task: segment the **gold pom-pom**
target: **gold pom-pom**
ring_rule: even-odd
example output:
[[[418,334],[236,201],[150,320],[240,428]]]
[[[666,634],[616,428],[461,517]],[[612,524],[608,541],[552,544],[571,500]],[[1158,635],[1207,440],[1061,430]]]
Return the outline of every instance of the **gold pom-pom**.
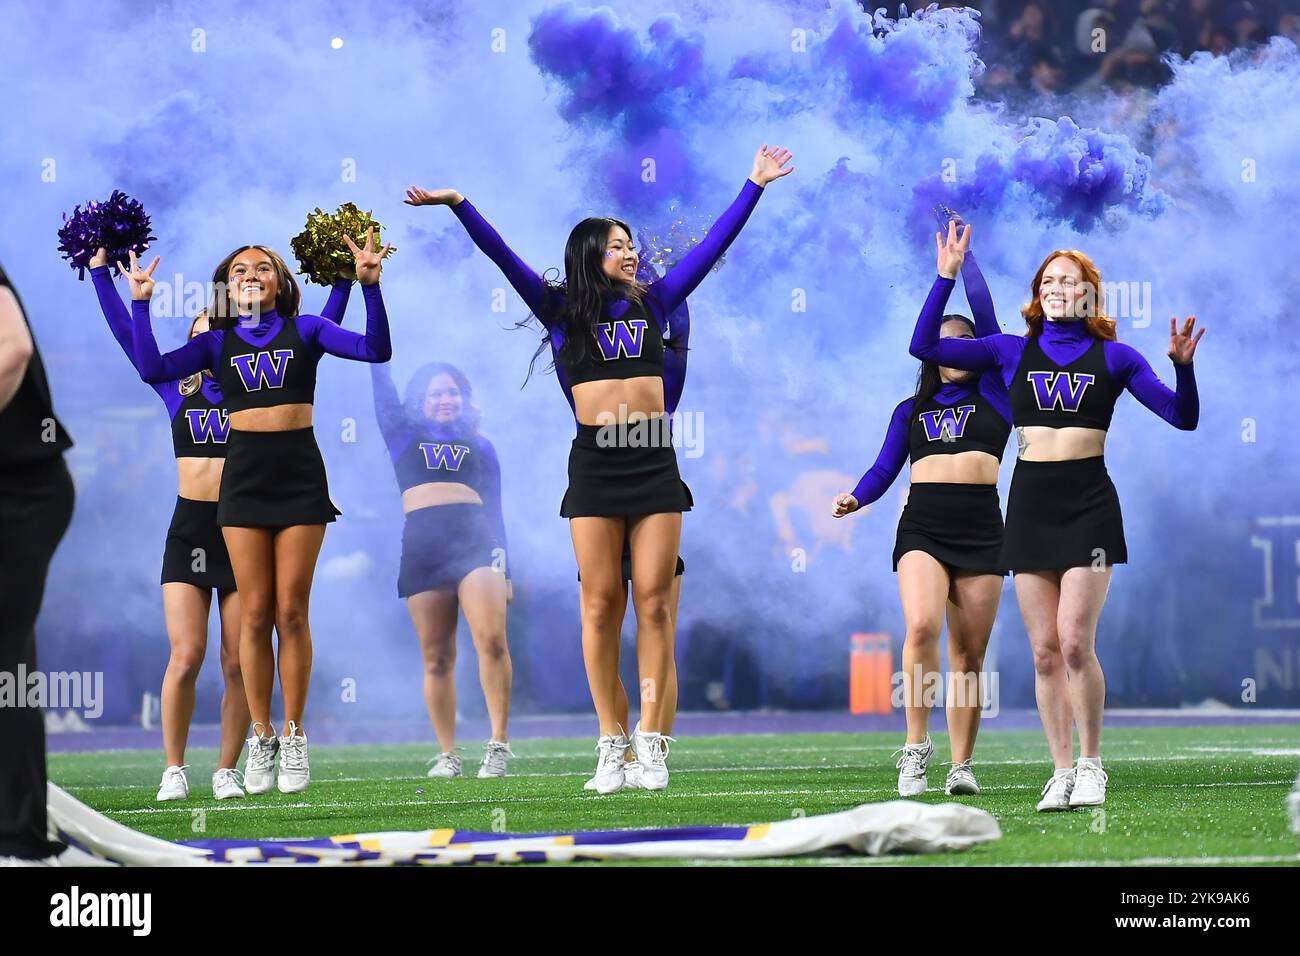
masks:
[[[305,227],[291,242],[291,249],[299,265],[298,274],[305,276],[310,283],[326,286],[332,285],[340,273],[351,275],[354,267],[354,258],[343,238],[349,235],[358,246],[365,247],[367,229],[374,228],[375,250],[382,250],[381,224],[373,218],[370,211],[362,211],[352,202],[343,203],[333,214],[326,214],[318,207],[308,216]]]

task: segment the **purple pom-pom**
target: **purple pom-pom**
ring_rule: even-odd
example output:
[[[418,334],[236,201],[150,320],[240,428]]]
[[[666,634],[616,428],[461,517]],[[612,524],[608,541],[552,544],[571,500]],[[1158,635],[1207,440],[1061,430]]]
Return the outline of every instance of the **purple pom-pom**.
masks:
[[[79,279],[83,279],[90,260],[98,248],[106,248],[109,268],[116,268],[117,261],[125,261],[131,251],[140,255],[156,237],[151,233],[150,220],[141,203],[115,189],[109,199],[102,202],[89,201],[84,210],[78,204],[70,214],[63,214],[64,223],[58,232],[60,253],[78,272]]]

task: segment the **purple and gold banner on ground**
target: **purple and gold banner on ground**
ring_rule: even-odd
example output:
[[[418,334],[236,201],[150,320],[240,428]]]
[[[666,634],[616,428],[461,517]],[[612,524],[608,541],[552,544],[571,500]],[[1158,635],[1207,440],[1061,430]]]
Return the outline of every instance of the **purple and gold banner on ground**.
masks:
[[[954,803],[931,805],[902,800],[862,805],[847,811],[760,824],[536,834],[512,834],[441,829],[384,832],[311,839],[271,840],[207,840],[175,843],[148,836],[110,820],[51,784],[48,803],[51,834],[79,852],[68,862],[88,865],[159,866],[247,865],[410,865],[565,862],[668,859],[754,859],[833,854],[937,853],[958,851],[1000,838],[1002,832],[993,816],[983,810]]]

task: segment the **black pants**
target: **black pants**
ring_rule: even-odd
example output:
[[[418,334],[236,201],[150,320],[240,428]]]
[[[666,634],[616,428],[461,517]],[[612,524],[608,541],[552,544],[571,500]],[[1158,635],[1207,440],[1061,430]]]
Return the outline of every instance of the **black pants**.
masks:
[[[20,665],[29,676],[36,671],[35,623],[41,604],[48,566],[72,516],[74,493],[72,480],[61,456],[45,462],[0,471],[0,669],[16,681]],[[47,779],[43,714],[39,707],[0,706],[0,856],[40,859],[62,851],[63,845],[47,840]],[[16,690],[25,697],[25,686]]]

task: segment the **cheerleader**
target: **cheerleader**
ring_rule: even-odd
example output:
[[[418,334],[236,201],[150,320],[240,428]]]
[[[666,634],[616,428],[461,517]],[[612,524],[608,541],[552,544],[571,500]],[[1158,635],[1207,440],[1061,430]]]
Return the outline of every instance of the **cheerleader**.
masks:
[[[466,199],[454,190],[408,189],[408,204],[449,204],[476,244],[498,266],[546,330],[542,348],[550,346],[557,378],[578,423],[569,458],[569,485],[559,509],[568,520],[582,585],[581,598],[584,661],[600,730],[595,790],[603,795],[623,789],[628,747],[642,767],[641,786],[658,790],[667,786],[668,771],[661,739],[664,695],[673,658],[670,598],[678,555],[682,513],[692,508],[691,494],[681,479],[665,415],[664,348],[668,317],[694,290],[743,227],[767,184],[791,171],[788,150],[764,146],[757,150],[749,180],[706,237],[661,279],[646,287],[636,280],[638,259],[627,224],[610,218],[587,218],[572,230],[565,248],[565,283],[549,283],[520,260]],[[618,652],[621,623],[621,556],[625,541],[630,545],[632,598],[637,618],[637,649],[642,695],[640,721],[629,741],[619,706]]]
[[[306,790],[310,777],[303,717],[310,674],[312,650],[308,619],[311,584],[326,525],[339,514],[330,501],[324,465],[311,426],[317,364],[324,353],[370,363],[391,358],[388,324],[378,283],[383,252],[375,251],[372,229],[362,250],[346,236],[366,302],[367,324],[364,336],[345,330],[318,316],[298,314],[299,288],[283,258],[265,246],[242,246],[226,256],[214,273],[211,316],[231,319],[229,329],[209,328],[175,351],[160,356],[148,317],[156,260],[143,270],[132,255],[130,274],[135,354],[143,380],[153,383],[185,378],[207,368],[215,369],[230,421],[227,455],[220,482],[216,521],[222,529],[241,599],[239,658],[253,728],[244,775],[247,793],[265,793],[274,783],[283,794]],[[277,738],[270,714],[277,663],[285,714],[284,734]],[[278,661],[270,639],[273,626],[278,635]]]
[[[1107,779],[1099,755],[1105,690],[1103,674],[1095,652],[1095,634],[1114,566],[1128,561],[1119,500],[1103,459],[1105,440],[1117,400],[1126,387],[1138,401],[1176,428],[1193,431],[1199,420],[1199,403],[1192,363],[1203,329],[1193,335],[1196,319],[1188,317],[1180,329],[1171,317],[1168,355],[1174,363],[1176,391],[1164,386],[1139,352],[1116,341],[1116,322],[1106,315],[1099,271],[1088,257],[1078,250],[1057,250],[1045,257],[1030,285],[1031,300],[1021,310],[1028,329],[1024,336],[1001,334],[970,340],[940,337],[943,308],[969,244],[971,228],[950,224],[947,236],[935,234],[942,269],[931,290],[934,306],[921,313],[911,346],[913,356],[947,366],[996,374],[1008,389],[1018,446],[999,565],[1013,572],[1016,595],[1034,655],[1036,700],[1056,770],[1043,789],[1039,812],[1104,804]],[[1080,758],[1074,764],[1071,723],[1079,730]]]
[[[903,676],[907,738],[897,764],[899,796],[915,796],[927,791],[926,771],[935,750],[928,732],[929,708],[924,699],[928,684],[939,679],[939,636],[946,616],[948,628],[948,654],[953,683],[945,699],[952,761],[944,786],[946,795],[980,793],[970,764],[981,715],[979,681],[1003,586],[998,562],[1003,530],[997,484],[999,467],[1011,428],[1008,391],[997,375],[957,370],[925,361],[919,371],[915,394],[895,406],[880,455],[852,492],[834,498],[832,516],[841,518],[879,499],[894,482],[907,458],[911,465],[908,500],[899,521],[893,559],[904,617]],[[974,321],[960,314],[943,314],[936,295],[928,297],[924,310],[940,309],[940,337],[970,339],[997,334],[999,329],[988,288],[972,256],[963,263],[940,258],[939,274],[955,276],[960,265]]]
[[[211,780],[215,799],[244,797],[236,765],[250,720],[238,659],[239,629],[239,601],[226,547],[215,518],[228,432],[228,421],[219,386],[208,369],[181,380],[154,384],[170,418],[178,481],[178,494],[165,544],[161,577],[164,617],[171,651],[161,687],[162,738],[166,765],[156,799],[162,801],[185,799],[189,793],[184,756],[194,708],[195,686],[206,652],[208,619],[214,590],[221,624],[220,662],[224,681],[217,767]],[[91,279],[109,329],[136,369],[130,316],[113,283],[106,250],[100,249],[89,262]],[[342,320],[352,283],[342,277],[335,284],[321,315],[336,323]],[[205,312],[191,322],[187,341],[211,327]]]
[[[690,317],[688,303],[684,303],[668,317],[668,334],[665,339],[664,370],[665,414],[670,417],[676,412],[684,386],[689,352]],[[660,747],[666,758],[669,743],[675,740],[671,735],[676,715],[678,690],[675,652],[670,661],[661,701],[661,724]],[[620,593],[621,600],[613,611],[617,620],[622,621],[625,615],[631,580],[631,552],[625,539],[621,563],[622,587]],[[679,554],[671,588],[669,606],[674,648],[682,579],[685,569],[684,561]],[[641,765],[629,747],[625,763],[625,787],[641,789]],[[616,711],[623,716],[621,726],[628,726],[629,704],[625,688],[620,677],[616,687]],[[585,790],[595,790],[597,777],[593,775],[584,785]],[[643,262],[643,266],[653,281],[659,277]]]
[[[507,731],[512,672],[506,637],[506,610],[509,594],[499,461],[492,443],[479,432],[479,417],[468,378],[454,366],[438,362],[419,368],[408,384],[404,403],[400,401],[387,363],[371,365],[372,388],[378,424],[390,457],[401,494],[404,521],[398,595],[405,600],[424,658],[424,698],[440,749],[427,776],[438,778],[462,777],[462,763],[455,747],[456,701],[454,674],[458,613],[463,609],[479,660],[479,674],[492,728],[477,775],[481,778],[505,776],[510,755]]]

